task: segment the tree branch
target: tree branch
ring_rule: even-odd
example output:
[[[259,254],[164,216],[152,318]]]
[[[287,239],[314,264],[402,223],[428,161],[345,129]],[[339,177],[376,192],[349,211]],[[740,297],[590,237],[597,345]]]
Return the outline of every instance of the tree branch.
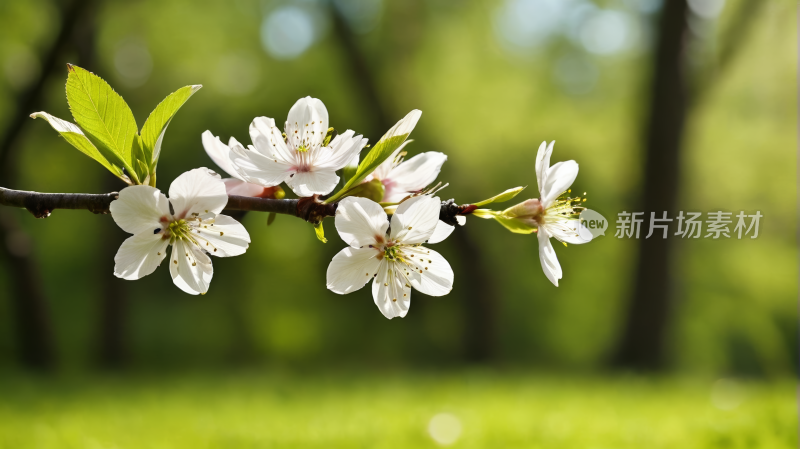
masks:
[[[99,194],[65,193],[44,193],[9,189],[0,187],[0,205],[27,209],[37,218],[47,218],[55,209],[88,210],[96,214],[110,214],[110,203],[118,198],[118,192]],[[293,216],[314,223],[335,215],[339,203],[325,204],[320,202],[317,196],[297,199],[281,199],[261,198],[230,195],[225,210],[230,211],[242,211],[269,212]],[[449,224],[455,224],[455,215],[468,215],[477,208],[472,205],[459,206],[452,199],[442,202],[439,219]]]

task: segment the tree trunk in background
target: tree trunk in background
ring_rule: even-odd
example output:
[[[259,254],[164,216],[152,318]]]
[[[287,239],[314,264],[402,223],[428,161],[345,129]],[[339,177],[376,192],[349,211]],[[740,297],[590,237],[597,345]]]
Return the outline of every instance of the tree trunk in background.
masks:
[[[100,247],[98,256],[102,263],[103,271],[97,275],[100,288],[99,319],[97,326],[97,334],[96,361],[102,368],[111,369],[120,368],[127,362],[129,352],[125,338],[128,320],[127,293],[127,281],[115,277],[108,264],[112,263],[117,250],[128,235],[108,220],[104,220],[100,234]],[[92,9],[76,18],[77,23],[71,40],[76,51],[78,65],[91,72],[98,73],[96,46],[96,11]],[[119,179],[104,172],[102,191],[117,191],[126,186]]]
[[[497,313],[496,302],[491,293],[497,291],[493,286],[493,280],[484,264],[483,249],[473,241],[465,228],[455,230],[451,237],[456,243],[452,247],[458,260],[470,262],[463,265],[464,275],[469,281],[469,287],[458,291],[463,297],[464,314],[466,319],[465,333],[462,340],[464,357],[467,361],[480,363],[496,358],[496,328],[495,324]],[[365,106],[374,115],[374,122],[378,129],[372,134],[375,140],[396,123],[388,118],[388,109],[381,99],[370,65],[359,48],[358,43],[345,18],[335,5],[331,4],[330,8],[334,26],[334,31],[349,62],[355,84],[355,89],[359,91]],[[418,13],[422,5],[418,2],[406,2],[394,6],[401,6],[404,20],[399,20],[395,23],[416,23],[421,19]],[[404,34],[402,42],[408,43],[408,35]],[[403,27],[403,32],[408,33],[407,29]]]
[[[645,370],[662,368],[666,359],[664,343],[671,310],[672,276],[672,250],[670,238],[663,240],[657,232],[649,239],[645,239],[649,225],[650,213],[655,212],[658,219],[665,210],[672,219],[676,216],[681,147],[687,105],[684,67],[687,32],[687,4],[685,0],[672,0],[664,2],[658,27],[658,40],[654,58],[649,116],[647,128],[643,196],[640,211],[644,211],[641,239],[639,245],[635,286],[621,337],[614,358],[614,364],[620,367]]]
[[[7,263],[16,336],[20,362],[26,367],[42,370],[51,370],[56,364],[55,346],[47,302],[42,287],[42,283],[29,238],[17,221],[15,213],[3,210],[0,214],[0,255]],[[92,1],[73,0],[62,11],[60,29],[41,59],[41,72],[39,78],[32,81],[29,87],[19,94],[10,113],[10,121],[0,142],[0,185],[11,188],[16,187],[17,152],[21,135],[26,123],[30,122],[29,114],[41,109],[44,103],[42,96],[50,75],[65,71],[65,67],[60,58],[76,29],[77,18],[91,8]]]

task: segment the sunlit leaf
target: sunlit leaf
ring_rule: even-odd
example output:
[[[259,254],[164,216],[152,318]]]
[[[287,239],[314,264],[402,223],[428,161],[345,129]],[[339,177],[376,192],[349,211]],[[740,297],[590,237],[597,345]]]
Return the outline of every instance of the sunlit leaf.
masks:
[[[43,118],[70,144],[83,153],[98,162],[115,175],[129,184],[130,182],[129,178],[123,174],[122,163],[119,159],[114,162],[109,161],[91,142],[77,125],[55,117],[45,112],[37,112],[31,115],[32,118]]]
[[[108,158],[107,152],[119,157],[131,176],[135,178],[136,174],[133,168],[133,160],[131,156],[132,142],[138,130],[134,117],[130,109],[121,96],[114,91],[104,80],[90,72],[73,65],[68,65],[69,73],[66,87],[67,99],[75,121],[95,146]]]
[[[325,200],[325,203],[331,203],[336,201],[343,197],[354,186],[360,183],[369,175],[397,149],[401,146],[416,125],[421,115],[421,111],[417,110],[413,110],[391,128],[369,152],[359,164],[356,172],[336,194]]]
[[[142,145],[148,164],[151,168],[151,172],[154,172],[159,158],[164,134],[170,122],[176,113],[189,98],[203,86],[201,85],[190,85],[182,88],[169,95],[152,111],[141,130]]]
[[[509,189],[497,195],[490,198],[473,204],[479,207],[487,205],[493,203],[498,202],[503,202],[508,201],[512,199],[525,189],[527,187],[518,187]]]

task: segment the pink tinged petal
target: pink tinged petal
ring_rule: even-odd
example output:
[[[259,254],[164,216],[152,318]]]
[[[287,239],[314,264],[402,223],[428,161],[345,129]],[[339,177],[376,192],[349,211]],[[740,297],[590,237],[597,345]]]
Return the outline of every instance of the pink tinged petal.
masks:
[[[391,319],[395,317],[405,317],[410,306],[410,300],[411,290],[410,285],[402,274],[397,271],[396,264],[388,261],[384,258],[379,267],[372,288],[374,302],[385,317]]]
[[[416,269],[409,277],[411,285],[417,290],[429,296],[442,296],[447,294],[452,290],[454,278],[454,273],[451,267],[444,257],[437,252],[424,247],[405,248],[404,253],[414,254],[413,260],[416,265]]]
[[[423,243],[429,239],[433,233],[439,220],[439,214],[441,203],[438,197],[434,197],[423,195],[406,200],[398,206],[392,218],[391,225],[391,239],[409,245]]]
[[[540,262],[545,275],[557,288],[558,285],[558,280],[562,278],[562,272],[561,267],[547,233],[543,228],[539,228],[537,235],[539,243],[539,252]]]
[[[559,162],[548,169],[545,183],[544,194],[542,198],[542,205],[545,209],[551,205],[554,200],[568,189],[572,185],[578,174],[578,163],[572,161]]]
[[[238,177],[233,168],[230,162],[229,154],[231,150],[228,146],[221,142],[220,138],[214,136],[209,130],[202,133],[202,143],[207,154],[218,167],[231,176]]]
[[[339,181],[339,177],[335,173],[335,171],[326,169],[320,169],[312,172],[297,172],[286,181],[287,185],[292,189],[295,194],[301,197],[308,197],[317,194],[321,195],[330,193],[335,188]]]
[[[234,178],[226,178],[222,180],[225,184],[227,195],[234,195],[250,197],[262,197],[266,189],[265,187],[257,184],[250,183]]]
[[[210,175],[208,169],[204,168],[190,170],[182,174],[172,182],[169,192],[169,199],[175,213],[175,217],[179,219],[195,214],[202,215],[206,213],[212,213],[216,214],[222,211],[227,203],[228,199],[224,182],[218,177]]]
[[[328,114],[324,104],[319,100],[308,96],[297,101],[292,107],[289,112],[286,124],[285,131],[291,148],[297,149],[303,146],[310,148],[317,148],[321,146],[327,132],[328,124]]]
[[[555,141],[552,141],[548,146],[546,141],[540,145],[537,153],[535,165],[535,169],[537,180],[537,184],[540,194],[540,198],[543,198],[545,194],[544,188],[546,183],[547,171],[550,165],[550,159]]]
[[[341,294],[347,294],[362,288],[366,282],[372,279],[377,273],[378,268],[381,262],[377,256],[380,254],[378,250],[371,248],[355,248],[347,247],[334,256],[327,270],[327,288],[336,293]]]
[[[160,264],[165,257],[169,240],[162,238],[163,234],[157,234],[146,230],[142,232],[130,237],[124,241],[114,258],[115,262],[114,272],[115,276],[128,280],[136,280],[152,273]]]
[[[193,233],[200,244],[200,247],[211,255],[222,257],[229,257],[244,254],[248,247],[251,240],[249,234],[243,225],[231,217],[220,214],[214,220],[213,226],[204,224],[195,229]]]
[[[187,293],[195,295],[200,294],[205,294],[208,290],[211,281],[213,276],[213,268],[210,258],[195,245],[179,240],[173,245],[169,260],[170,271],[174,284]]]
[[[404,196],[409,192],[417,192],[423,189],[435,181],[441,170],[442,166],[447,159],[447,156],[439,152],[425,152],[405,161],[396,167],[389,173],[388,178],[394,183],[397,190],[401,191],[394,195],[402,194]],[[387,202],[392,202],[399,201],[402,197],[395,199],[388,199]]]
[[[545,224],[546,232],[557,240],[571,244],[584,244],[590,242],[593,237],[590,231],[585,226],[581,225],[579,220],[570,220],[568,221],[561,221]]]
[[[376,243],[376,239],[384,239],[389,225],[388,218],[382,207],[378,204],[368,199],[359,197],[347,197],[340,201],[336,211],[335,222],[336,229],[344,242],[353,247],[367,247]]]
[[[280,159],[266,157],[259,153],[251,151],[238,151],[234,150],[231,154],[231,159],[234,169],[243,180],[248,182],[266,187],[272,187],[278,185],[287,180],[296,171],[293,165]]]
[[[168,200],[157,188],[141,185],[125,187],[120,193],[118,199],[111,202],[110,207],[111,216],[121,229],[129,233],[136,234],[148,232],[152,235],[155,230],[163,228],[170,216]],[[166,219],[162,222],[162,217]]]

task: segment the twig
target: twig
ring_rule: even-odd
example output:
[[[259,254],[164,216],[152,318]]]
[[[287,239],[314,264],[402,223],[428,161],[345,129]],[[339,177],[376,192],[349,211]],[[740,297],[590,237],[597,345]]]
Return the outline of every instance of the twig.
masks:
[[[27,209],[37,218],[47,218],[55,209],[88,210],[96,214],[110,214],[110,203],[118,198],[118,192],[99,194],[67,193],[44,193],[9,189],[0,187],[0,205]],[[316,223],[327,217],[335,216],[338,203],[326,204],[319,201],[318,196],[296,199],[276,199],[249,197],[230,195],[225,210],[236,211],[268,212],[294,216],[312,223]],[[456,205],[452,200],[443,201],[440,212],[440,219],[447,223],[455,223],[455,215],[468,215],[476,209],[473,205],[460,206]]]

